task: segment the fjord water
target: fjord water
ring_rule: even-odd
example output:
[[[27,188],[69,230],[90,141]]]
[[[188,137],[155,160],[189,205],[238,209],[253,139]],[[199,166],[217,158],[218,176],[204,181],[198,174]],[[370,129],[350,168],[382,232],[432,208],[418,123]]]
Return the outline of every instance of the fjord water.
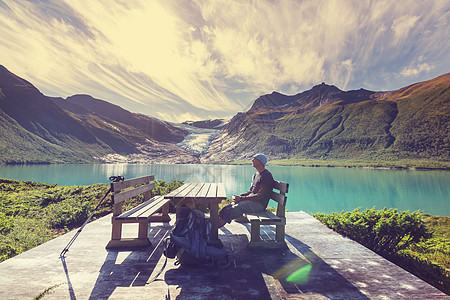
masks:
[[[309,213],[322,212],[328,213],[352,210],[359,207],[363,209],[375,207],[376,209],[389,208],[413,211],[420,210],[426,213],[439,216],[450,216],[450,171],[385,170],[381,169],[338,168],[290,167],[268,166],[275,179],[290,183],[287,205],[288,211],[304,211]],[[180,180],[187,182],[224,182],[228,197],[248,190],[251,182],[251,177],[255,170],[250,166],[220,165],[184,165],[134,164],[87,164],[85,165],[10,165],[0,166],[0,178],[37,181],[62,185],[88,185],[96,183],[108,183],[109,176],[116,175],[122,175],[127,179],[150,174],[154,174],[156,179],[167,181]]]

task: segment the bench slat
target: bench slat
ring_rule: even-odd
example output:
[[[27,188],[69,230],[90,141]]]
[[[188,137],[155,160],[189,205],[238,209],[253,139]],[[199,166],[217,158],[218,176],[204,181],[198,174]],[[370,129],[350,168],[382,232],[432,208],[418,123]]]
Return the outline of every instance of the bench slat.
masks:
[[[287,200],[287,196],[280,194],[276,192],[272,191],[270,198],[271,199],[275,201],[279,204],[283,206],[285,206]]]
[[[289,185],[289,183],[279,182],[281,181],[275,181],[274,186],[274,188],[278,190],[282,193],[288,193]]]
[[[116,216],[116,219],[122,219],[126,218],[130,215],[144,208],[150,203],[152,203],[155,199],[155,197],[146,201],[135,207],[130,210],[123,213],[118,216]]]
[[[168,199],[163,199],[165,198],[161,196],[161,197],[154,206],[150,207],[144,211],[140,214],[139,218],[148,218],[154,214],[164,206],[165,204],[170,202],[170,200]]]
[[[168,201],[164,201],[164,197],[162,196],[155,196],[149,200],[122,214],[116,217],[116,219],[120,219],[135,218],[148,217],[147,213],[144,217],[144,215],[144,214],[153,208],[155,208],[153,212],[153,213],[164,205]]]
[[[285,219],[278,220],[264,219],[266,220],[255,221],[251,222],[252,228],[254,224],[263,225],[286,225],[286,223]]]
[[[150,191],[155,187],[155,183],[153,181],[152,183],[129,190],[119,193],[113,195],[112,198],[114,203],[118,203],[126,200],[139,195],[148,191]]]
[[[117,192],[135,185],[143,184],[154,180],[154,175],[148,175],[150,176],[145,176],[122,181],[116,182],[111,183],[112,191],[113,192]]]
[[[168,202],[168,200],[164,200],[164,196],[157,196],[151,199],[154,199],[154,201],[149,203],[148,205],[128,216],[127,218],[146,218],[161,208],[164,204]]]
[[[260,219],[258,215],[252,214],[244,214],[244,215],[250,222],[259,221],[260,221]]]
[[[247,213],[246,216],[251,222],[254,221],[266,221],[281,222],[282,219],[271,212],[272,211],[267,210],[266,211],[257,213]]]

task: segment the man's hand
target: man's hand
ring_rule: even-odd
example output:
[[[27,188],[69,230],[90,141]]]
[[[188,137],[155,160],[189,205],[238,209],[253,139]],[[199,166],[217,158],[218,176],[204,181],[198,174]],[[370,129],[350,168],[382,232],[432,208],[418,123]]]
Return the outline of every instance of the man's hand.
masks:
[[[234,204],[235,202],[236,204],[240,202],[241,201],[241,197],[238,195],[233,195],[232,199],[234,200]]]

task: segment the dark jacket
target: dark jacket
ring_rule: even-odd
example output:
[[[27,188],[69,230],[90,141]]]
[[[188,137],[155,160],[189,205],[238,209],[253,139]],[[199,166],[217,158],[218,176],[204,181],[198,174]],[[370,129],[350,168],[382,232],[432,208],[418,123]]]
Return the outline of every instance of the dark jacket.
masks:
[[[266,168],[260,173],[256,172],[253,176],[253,181],[251,186],[250,191],[240,195],[242,200],[258,201],[266,208],[270,199],[270,197],[274,184],[274,180],[272,175]]]

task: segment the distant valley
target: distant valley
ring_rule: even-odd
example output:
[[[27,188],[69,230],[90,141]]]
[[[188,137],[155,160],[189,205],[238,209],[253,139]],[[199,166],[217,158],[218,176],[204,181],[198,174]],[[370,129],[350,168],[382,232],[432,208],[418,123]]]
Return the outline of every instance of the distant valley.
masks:
[[[30,83],[0,66],[0,163],[82,163],[105,162],[154,163],[217,163],[247,159],[257,152],[264,152],[272,159],[308,159],[331,160],[354,159],[379,162],[407,159],[433,162],[437,166],[448,166],[450,155],[450,132],[449,127],[450,105],[450,73],[428,81],[414,84],[396,91],[378,92],[364,90],[344,91],[323,83],[297,95],[289,96],[275,92],[262,96],[255,100],[250,110],[236,114],[229,122],[222,120],[188,121],[182,124],[173,124],[147,116],[130,112],[114,104],[86,95],[75,95],[64,99],[45,96]]]

